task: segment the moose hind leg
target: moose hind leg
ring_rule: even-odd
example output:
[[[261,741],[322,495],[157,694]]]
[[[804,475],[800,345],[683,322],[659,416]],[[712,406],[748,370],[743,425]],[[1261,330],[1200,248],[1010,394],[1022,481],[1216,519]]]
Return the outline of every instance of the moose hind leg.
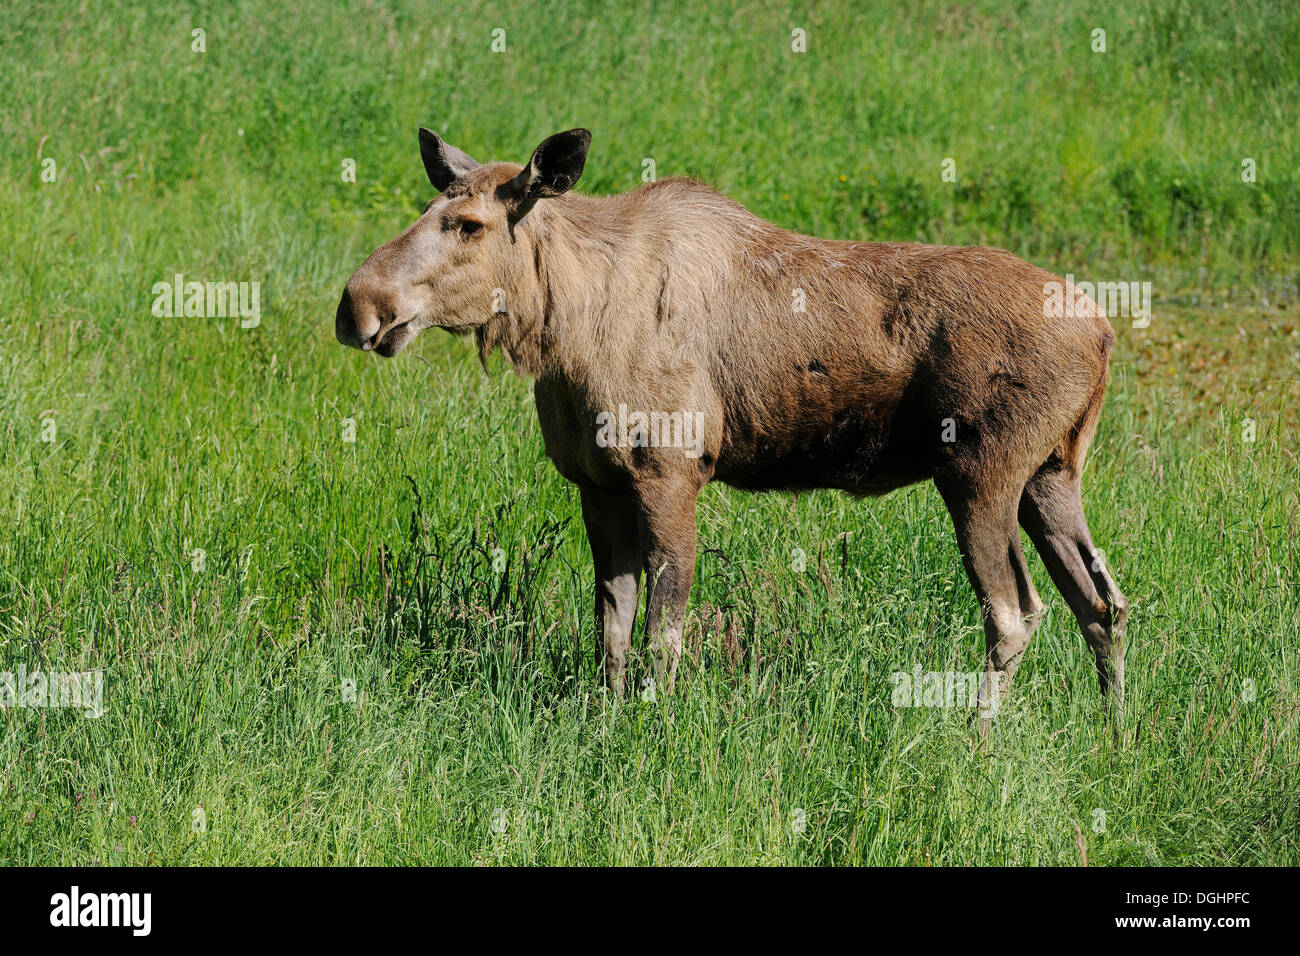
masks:
[[[958,478],[936,482],[952,517],[964,568],[979,601],[986,640],[985,673],[980,685],[981,736],[987,736],[989,720],[1010,690],[1012,680],[1044,608],[1030,579],[1015,519],[1015,495],[984,492],[968,480]]]
[[[1043,560],[1054,583],[1068,603],[1095,658],[1102,693],[1117,713],[1122,709],[1124,689],[1125,630],[1129,604],[1109,573],[1094,546],[1084,517],[1078,474],[1050,463],[1039,470],[1027,483],[1019,505],[1019,518]]]

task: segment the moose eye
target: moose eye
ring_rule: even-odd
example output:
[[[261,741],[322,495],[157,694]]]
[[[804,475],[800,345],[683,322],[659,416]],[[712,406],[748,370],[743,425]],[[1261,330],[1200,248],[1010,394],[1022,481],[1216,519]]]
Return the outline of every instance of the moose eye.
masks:
[[[483,223],[475,220],[466,219],[459,222],[459,231],[463,237],[470,237],[479,233],[483,227]]]

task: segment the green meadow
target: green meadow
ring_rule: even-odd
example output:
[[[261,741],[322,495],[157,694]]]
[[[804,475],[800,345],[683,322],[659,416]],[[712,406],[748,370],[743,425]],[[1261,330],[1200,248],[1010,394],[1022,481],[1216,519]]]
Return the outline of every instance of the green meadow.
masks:
[[[101,711],[0,701],[0,864],[781,864],[1294,865],[1300,862],[1300,678],[1297,661],[1300,396],[1300,8],[1285,0],[855,4],[431,4],[362,0],[312,9],[274,3],[37,3],[0,9],[0,672],[100,672]],[[700,500],[700,551],[681,678],[672,697],[605,699],[595,673],[590,559],[575,492],[544,458],[529,385],[497,357],[481,368],[471,343],[430,331],[392,362],[335,343],[333,309],[353,268],[416,217],[430,197],[415,138],[423,124],[478,158],[522,161],[545,135],[581,124],[594,138],[580,190],[599,195],[636,187],[645,175],[699,177],[777,224],[825,237],[995,245],[1077,279],[1152,283],[1150,325],[1118,318],[1113,380],[1084,483],[1092,534],[1130,602],[1126,715],[1107,722],[1084,638],[1027,541],[1031,571],[1049,608],[984,750],[964,709],[894,706],[893,673],[978,670],[984,637],[942,502],[928,484],[862,502],[832,493],[754,496],[711,485]],[[184,280],[260,283],[259,320],[156,316],[153,286]]]

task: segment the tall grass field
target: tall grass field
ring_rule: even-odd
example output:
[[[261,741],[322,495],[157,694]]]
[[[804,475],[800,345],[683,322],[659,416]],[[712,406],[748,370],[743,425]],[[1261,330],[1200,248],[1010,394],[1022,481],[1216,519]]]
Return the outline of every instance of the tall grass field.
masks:
[[[1300,7],[1285,0],[1168,0],[866,3],[430,3],[354,0],[342,4],[35,2],[0,8],[0,673],[98,674],[103,699],[94,707],[0,697],[0,864],[259,864],[1295,865],[1300,862],[1300,480],[1300,123]],[[893,674],[979,671],[985,639],[946,511],[930,484],[863,501],[835,493],[749,495],[711,484],[700,498],[700,550],[676,692],[607,698],[596,670],[591,561],[576,492],[545,459],[530,386],[498,355],[481,367],[471,342],[430,331],[392,362],[338,345],[332,322],[343,284],[368,253],[414,221],[432,196],[415,137],[422,124],[477,158],[523,161],[544,136],[580,125],[594,134],[579,192],[609,195],[669,175],[698,177],[780,226],[828,238],[994,245],[1078,280],[1151,283],[1150,321],[1117,317],[1113,378],[1083,484],[1093,537],[1130,601],[1125,715],[1108,721],[1085,640],[1027,540],[1031,574],[1049,608],[984,748],[964,707],[899,707]],[[156,315],[155,284],[187,281],[260,283],[257,320]]]

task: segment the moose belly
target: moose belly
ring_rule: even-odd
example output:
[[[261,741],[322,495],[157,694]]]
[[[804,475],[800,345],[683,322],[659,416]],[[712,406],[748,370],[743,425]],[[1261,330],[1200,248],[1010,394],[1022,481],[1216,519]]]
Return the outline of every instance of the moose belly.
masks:
[[[882,494],[930,476],[930,456],[921,423],[896,399],[856,401],[832,408],[803,406],[755,421],[734,417],[728,421],[724,442],[712,477],[741,489],[763,491],[833,488],[865,495]]]

